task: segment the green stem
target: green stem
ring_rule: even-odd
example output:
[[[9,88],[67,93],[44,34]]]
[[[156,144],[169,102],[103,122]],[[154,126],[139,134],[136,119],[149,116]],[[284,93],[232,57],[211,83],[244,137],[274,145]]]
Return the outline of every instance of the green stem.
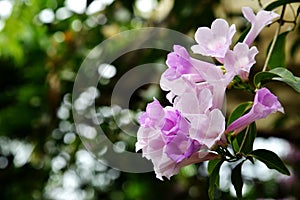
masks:
[[[247,128],[245,132],[245,134],[243,138],[243,140],[240,147],[238,152],[237,153],[237,154],[241,154],[240,153],[243,147],[247,137],[249,130],[250,125],[248,126],[247,127]]]
[[[273,51],[279,34],[280,34],[280,30],[283,23],[283,18],[286,7],[286,4],[284,4],[282,9],[279,21],[279,23],[277,27],[276,32],[275,34],[271,45],[265,62],[263,67],[262,72],[266,71],[271,55]]]

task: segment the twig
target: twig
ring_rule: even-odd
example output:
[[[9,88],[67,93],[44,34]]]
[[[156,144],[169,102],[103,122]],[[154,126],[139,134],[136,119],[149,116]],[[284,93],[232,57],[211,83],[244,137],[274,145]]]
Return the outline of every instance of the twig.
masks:
[[[238,152],[236,153],[239,154],[240,154],[243,147],[248,134],[250,125],[246,127],[248,128],[246,129],[244,137]]]
[[[280,35],[280,30],[283,22],[283,18],[286,7],[286,3],[285,5],[283,5],[282,11],[280,17],[278,26],[271,45],[265,62],[263,67],[262,72],[266,71],[270,58],[275,46],[275,44],[277,40],[279,33]]]

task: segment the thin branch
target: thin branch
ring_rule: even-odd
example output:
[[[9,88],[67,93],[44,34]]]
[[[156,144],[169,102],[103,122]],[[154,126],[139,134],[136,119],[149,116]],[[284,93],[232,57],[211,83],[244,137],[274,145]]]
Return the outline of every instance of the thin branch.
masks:
[[[271,45],[265,62],[263,67],[262,72],[266,71],[270,58],[275,46],[275,44],[277,40],[279,33],[280,35],[280,30],[283,22],[283,18],[286,7],[286,3],[285,5],[283,5],[282,11],[280,17],[278,26]]]
[[[239,154],[240,154],[243,147],[248,134],[250,125],[248,126],[247,127],[247,128],[242,142],[238,152],[236,153]]]

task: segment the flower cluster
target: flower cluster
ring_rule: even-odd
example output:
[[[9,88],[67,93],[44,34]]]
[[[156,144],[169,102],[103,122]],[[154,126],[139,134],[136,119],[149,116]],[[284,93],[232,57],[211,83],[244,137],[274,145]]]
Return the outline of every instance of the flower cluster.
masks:
[[[192,58],[184,47],[177,45],[174,46],[174,51],[168,54],[166,62],[168,69],[162,74],[160,84],[162,90],[168,91],[167,98],[172,106],[162,107],[160,103],[156,99],[147,105],[146,111],[141,116],[139,120],[141,126],[138,131],[137,136],[136,151],[142,150],[143,156],[152,161],[157,178],[162,179],[163,176],[169,178],[173,175],[178,173],[181,167],[191,164],[213,159],[219,156],[214,151],[218,145],[227,146],[226,133],[234,131],[236,134],[242,130],[251,123],[258,119],[263,118],[272,113],[278,111],[284,111],[276,97],[266,88],[259,89],[256,93],[252,109],[246,114],[232,123],[226,128],[225,118],[222,110],[226,88],[235,76],[239,76],[243,80],[247,80],[251,68],[255,63],[255,57],[258,52],[257,48],[251,44],[262,29],[267,25],[271,23],[274,18],[279,16],[275,13],[262,10],[255,15],[250,8],[246,7],[243,10],[243,14],[247,20],[251,23],[251,28],[243,42],[236,44],[231,50],[232,39],[236,31],[234,24],[230,26],[224,19],[217,19],[212,23],[211,28],[205,27],[199,27],[194,36],[197,43],[191,47],[192,53],[214,57],[222,66],[217,65]]]

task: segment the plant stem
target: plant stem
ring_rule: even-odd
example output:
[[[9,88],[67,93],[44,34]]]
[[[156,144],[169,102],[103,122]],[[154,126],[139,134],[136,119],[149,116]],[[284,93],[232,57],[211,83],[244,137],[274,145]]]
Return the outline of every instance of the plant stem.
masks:
[[[238,152],[237,153],[237,154],[241,154],[240,153],[243,147],[248,134],[250,125],[248,126],[247,127],[247,128],[245,132],[245,134],[243,138],[243,140],[240,147]]]
[[[278,26],[277,27],[276,32],[275,34],[271,45],[265,62],[263,67],[262,72],[266,71],[271,55],[273,51],[279,34],[280,34],[280,30],[283,23],[283,18],[286,7],[286,4],[284,4],[282,9],[280,17]]]

